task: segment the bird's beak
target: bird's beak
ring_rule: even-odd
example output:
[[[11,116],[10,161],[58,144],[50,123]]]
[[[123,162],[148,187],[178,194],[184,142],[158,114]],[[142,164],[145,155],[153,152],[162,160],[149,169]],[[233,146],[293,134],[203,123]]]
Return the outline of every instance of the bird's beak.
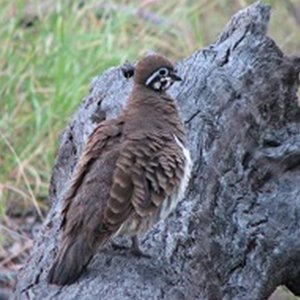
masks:
[[[182,78],[180,77],[174,73],[172,73],[171,78],[175,81],[182,81]]]

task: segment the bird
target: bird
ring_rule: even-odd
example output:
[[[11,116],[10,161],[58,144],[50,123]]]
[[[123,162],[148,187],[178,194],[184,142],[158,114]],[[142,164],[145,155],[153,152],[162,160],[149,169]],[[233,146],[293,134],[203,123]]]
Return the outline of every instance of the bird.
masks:
[[[171,61],[159,54],[152,54],[142,58],[135,66],[131,74],[133,78],[133,87],[126,104],[117,118],[103,121],[97,125],[87,140],[72,176],[63,200],[63,206],[61,212],[61,235],[56,256],[48,274],[48,282],[52,284],[67,285],[74,283],[79,278],[98,249],[102,248],[117,235],[125,235],[132,238],[132,252],[138,255],[143,253],[139,248],[137,235],[148,231],[154,224],[168,217],[183,197],[188,185],[192,167],[192,160],[188,149],[185,131],[176,102],[166,91],[171,87],[174,82],[182,80]]]

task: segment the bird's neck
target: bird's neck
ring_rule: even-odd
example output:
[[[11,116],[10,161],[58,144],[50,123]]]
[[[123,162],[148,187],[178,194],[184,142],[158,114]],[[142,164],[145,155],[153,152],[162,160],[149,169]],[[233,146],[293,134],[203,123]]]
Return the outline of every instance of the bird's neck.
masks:
[[[183,125],[180,119],[177,106],[173,99],[167,93],[159,93],[145,87],[137,85],[135,85],[124,110],[124,116],[128,125],[128,132],[139,131],[145,130],[144,131],[175,135],[180,139],[183,139],[184,135]]]

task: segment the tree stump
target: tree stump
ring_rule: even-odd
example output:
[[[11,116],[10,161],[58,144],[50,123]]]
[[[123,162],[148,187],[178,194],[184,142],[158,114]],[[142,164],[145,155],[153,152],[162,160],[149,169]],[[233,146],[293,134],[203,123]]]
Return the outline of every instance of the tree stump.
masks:
[[[178,63],[177,68],[184,81],[172,87],[170,92],[178,101],[189,137],[189,143],[194,163],[193,173],[186,196],[172,216],[157,225],[146,235],[142,237],[142,248],[152,255],[152,259],[138,258],[113,250],[108,246],[96,255],[87,270],[75,284],[63,287],[47,284],[46,277],[53,260],[59,238],[60,214],[63,196],[85,141],[97,122],[117,116],[132,87],[132,80],[125,78],[122,67],[111,68],[92,82],[90,92],[83,102],[62,136],[50,186],[50,198],[52,208],[38,237],[30,258],[19,274],[14,299],[92,299],[110,300],[157,299],[200,299],[215,300],[219,299],[254,300],[267,299],[278,285],[284,284],[296,294],[300,296],[300,110],[297,104],[297,90],[299,82],[300,58],[285,56],[272,39],[266,36],[270,8],[266,5],[257,3],[237,13],[231,20],[215,43]]]

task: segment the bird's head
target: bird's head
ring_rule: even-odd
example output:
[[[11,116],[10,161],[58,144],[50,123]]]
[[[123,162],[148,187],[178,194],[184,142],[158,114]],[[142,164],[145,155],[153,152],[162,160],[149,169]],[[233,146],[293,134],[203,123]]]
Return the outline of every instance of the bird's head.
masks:
[[[176,81],[181,81],[182,79],[177,75],[173,65],[168,59],[163,56],[156,54],[151,55],[147,56],[138,62],[135,68],[134,73],[134,79],[135,83],[143,85],[155,91],[160,92],[165,91]]]

